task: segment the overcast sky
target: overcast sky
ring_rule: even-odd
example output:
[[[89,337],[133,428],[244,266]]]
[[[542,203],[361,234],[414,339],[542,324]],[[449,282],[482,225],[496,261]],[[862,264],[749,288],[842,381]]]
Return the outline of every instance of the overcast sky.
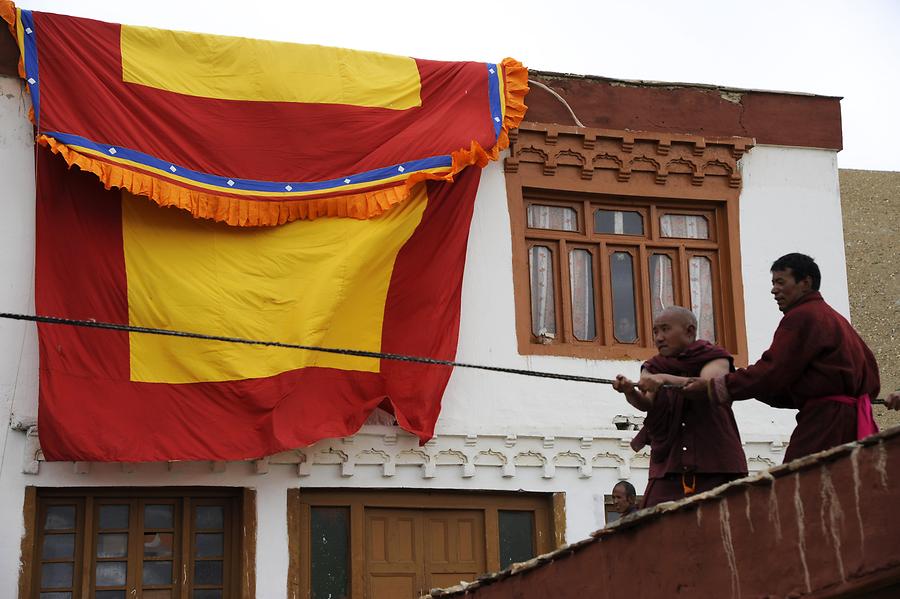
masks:
[[[793,91],[842,96],[844,149],[839,155],[839,167],[900,171],[900,151],[896,150],[900,132],[900,0],[753,0],[742,2],[723,0],[541,1],[401,0],[397,1],[321,0],[304,1],[244,0],[150,0],[18,0],[19,7],[138,25],[370,50],[431,59],[497,61],[509,55],[535,69],[633,79],[710,83],[736,87]]]

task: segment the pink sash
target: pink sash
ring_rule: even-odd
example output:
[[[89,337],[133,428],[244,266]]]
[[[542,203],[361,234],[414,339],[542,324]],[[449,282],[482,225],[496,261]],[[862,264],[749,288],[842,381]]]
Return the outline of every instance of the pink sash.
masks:
[[[833,401],[849,405],[855,405],[857,414],[857,441],[880,431],[874,419],[871,401],[868,394],[864,394],[858,398],[844,395],[838,395],[816,398],[810,401],[818,402],[821,401]]]

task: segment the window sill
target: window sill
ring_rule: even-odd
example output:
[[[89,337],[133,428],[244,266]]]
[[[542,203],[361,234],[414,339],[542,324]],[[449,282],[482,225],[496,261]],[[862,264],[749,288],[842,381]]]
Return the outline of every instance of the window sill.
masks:
[[[605,346],[597,344],[571,344],[559,342],[544,344],[532,341],[519,344],[519,353],[526,356],[537,355],[555,356],[579,358],[594,360],[610,360],[629,361],[636,360],[645,361],[658,353],[655,348],[632,345],[621,345]]]

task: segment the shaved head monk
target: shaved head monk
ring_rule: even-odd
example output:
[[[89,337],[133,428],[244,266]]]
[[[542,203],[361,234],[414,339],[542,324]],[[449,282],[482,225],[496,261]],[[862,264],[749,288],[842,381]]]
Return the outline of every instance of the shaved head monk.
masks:
[[[659,354],[642,365],[641,378],[637,384],[619,374],[614,387],[637,409],[647,412],[643,427],[631,444],[636,452],[649,442],[651,450],[649,478],[642,507],[649,507],[665,501],[672,501],[705,491],[747,474],[747,465],[731,406],[709,401],[686,401],[679,389],[663,388],[663,384],[683,385],[696,377],[710,378],[723,375],[733,370],[733,358],[727,351],[706,341],[696,339],[698,321],[690,310],[676,306],[665,309],[656,316],[653,325],[654,340]]]
[[[720,374],[696,381],[685,389],[685,396],[706,401],[710,399],[726,405],[733,401],[755,398],[773,407],[798,409],[797,422],[784,457],[785,462],[868,436],[878,431],[873,418],[870,398],[877,397],[880,385],[877,363],[871,351],[847,320],[826,303],[819,291],[821,276],[819,268],[811,257],[796,252],[780,257],[771,267],[773,296],[783,314],[770,347],[755,364],[732,373]]]

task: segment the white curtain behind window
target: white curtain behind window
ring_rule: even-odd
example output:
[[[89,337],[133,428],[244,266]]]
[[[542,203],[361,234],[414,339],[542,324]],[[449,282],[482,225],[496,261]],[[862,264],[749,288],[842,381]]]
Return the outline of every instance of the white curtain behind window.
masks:
[[[589,251],[582,249],[571,250],[569,263],[572,304],[573,332],[576,339],[585,341],[594,339],[596,335],[595,312],[593,289],[592,255]]]
[[[550,249],[544,246],[533,246],[529,253],[531,289],[532,331],[537,338],[545,334],[556,334],[557,330],[555,318],[555,297],[553,263],[553,255]],[[573,208],[554,206],[546,206],[533,204],[528,206],[527,215],[528,227],[566,231],[578,231],[577,213]]]
[[[671,259],[668,255],[662,254],[655,254],[650,256],[650,277],[652,317],[655,319],[658,314],[675,303],[674,296],[674,279],[673,264]]]
[[[690,258],[689,267],[691,307],[698,321],[698,338],[715,342],[716,338],[713,296],[712,273],[712,266],[709,258],[700,256]]]
[[[556,334],[555,310],[555,301],[553,275],[552,252],[545,246],[534,246],[529,253],[530,263],[532,318],[532,331],[535,336],[539,337],[545,334]]]
[[[665,214],[660,219],[661,234],[665,237],[695,239],[709,239],[709,234],[707,220],[701,216],[693,215]]]

